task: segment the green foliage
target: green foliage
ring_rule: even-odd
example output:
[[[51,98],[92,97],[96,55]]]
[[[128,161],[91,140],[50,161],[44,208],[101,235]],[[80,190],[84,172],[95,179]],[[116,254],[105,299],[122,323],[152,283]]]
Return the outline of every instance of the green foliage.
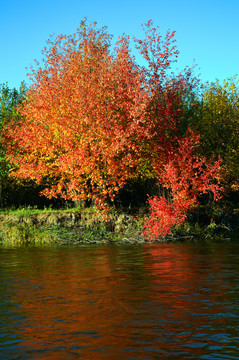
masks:
[[[0,136],[1,141],[2,139],[2,130],[6,128],[7,128],[8,124],[11,119],[15,119],[17,122],[20,118],[20,115],[17,107],[23,102],[25,96],[26,90],[24,83],[22,83],[19,91],[14,88],[15,89],[10,89],[7,84],[0,84],[0,131],[1,129]]]
[[[2,205],[2,183],[8,174],[10,167],[10,165],[6,158],[4,135],[5,132],[8,128],[9,124],[12,119],[17,122],[20,117],[17,107],[22,103],[26,90],[24,83],[23,82],[18,92],[16,89],[10,89],[7,84],[0,85],[0,208]]]
[[[220,156],[223,161],[225,179],[234,189],[238,189],[239,183],[239,108],[239,80],[237,77],[233,77],[226,80],[221,84],[217,81],[207,85],[204,90],[203,104],[201,116],[197,118],[197,122],[194,122],[194,125],[201,136],[201,153],[208,158],[215,160]]]

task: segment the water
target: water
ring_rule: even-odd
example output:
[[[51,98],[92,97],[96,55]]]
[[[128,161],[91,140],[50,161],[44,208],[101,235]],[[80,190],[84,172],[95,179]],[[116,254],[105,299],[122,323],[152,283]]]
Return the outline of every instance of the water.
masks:
[[[219,243],[189,243],[154,245],[106,246],[48,248],[42,249],[32,248],[0,249],[0,360],[31,359],[49,359],[53,360],[80,359],[193,359],[222,360],[239,359],[239,242],[227,241]]]

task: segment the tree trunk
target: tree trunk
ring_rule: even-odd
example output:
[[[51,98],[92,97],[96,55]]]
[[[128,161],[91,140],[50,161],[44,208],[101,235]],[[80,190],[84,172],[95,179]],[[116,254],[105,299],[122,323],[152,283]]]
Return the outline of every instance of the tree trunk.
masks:
[[[159,196],[164,197],[169,203],[173,203],[172,202],[171,190],[165,187],[163,187],[160,183],[158,187],[159,189]]]

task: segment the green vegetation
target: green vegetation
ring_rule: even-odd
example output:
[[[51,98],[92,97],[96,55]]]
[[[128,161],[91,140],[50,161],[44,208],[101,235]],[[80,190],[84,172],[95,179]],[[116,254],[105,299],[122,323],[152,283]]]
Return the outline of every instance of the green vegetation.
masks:
[[[224,190],[229,191],[238,190],[239,186],[239,100],[239,80],[236,76],[225,80],[221,83],[218,81],[208,84],[204,88],[202,103],[198,107],[198,113],[193,116],[191,120],[191,124],[201,136],[200,153],[210,159],[217,159],[219,155],[223,161],[223,172]]]
[[[30,206],[23,208],[2,210],[0,213],[0,244],[3,246],[49,246],[91,244],[106,244],[134,243],[139,244],[148,241],[142,235],[144,224],[144,218],[147,217],[147,211],[141,208],[139,212],[133,216],[118,210],[111,210],[107,221],[103,221],[95,208],[82,209],[79,207],[64,209],[39,209]],[[233,235],[232,229],[233,219],[225,215],[220,205],[215,206],[209,209],[205,204],[199,207],[193,212],[189,214],[188,218],[185,222],[169,235],[161,237],[155,240],[161,242],[168,242],[186,240],[207,240],[214,239],[218,240],[227,238]],[[238,228],[238,216],[234,215],[235,229]]]
[[[42,214],[46,213],[49,214],[54,213],[58,213],[60,209],[49,207],[45,207],[42,209],[38,209],[37,205],[33,206],[27,205],[29,206],[21,206],[17,208],[12,207],[0,210],[0,214],[15,215],[30,216],[36,214]],[[83,209],[79,206],[77,207],[71,207],[61,208],[60,211],[61,213],[68,212],[75,213],[81,211],[83,211],[83,213],[89,213],[89,212],[93,213],[97,213],[97,209],[93,206],[89,208]]]
[[[19,246],[38,246],[50,244],[54,243],[53,235],[48,231],[44,231],[44,228],[37,229],[36,227],[31,225],[23,224],[18,225],[10,223],[5,223],[0,225],[0,244],[4,246],[12,247]]]
[[[103,221],[101,215],[97,213],[95,208],[80,209],[79,207],[70,209],[65,209],[60,211],[55,209],[46,209],[39,210],[35,208],[28,207],[19,209],[11,209],[0,212],[0,242],[2,245],[17,246],[28,245],[26,246],[57,245],[71,245],[85,243],[92,244],[119,243],[123,240],[125,242],[139,242],[143,241],[141,234],[143,227],[143,213],[136,218],[132,216],[117,212],[111,211],[106,221]]]
[[[22,102],[24,98],[26,91],[24,84],[22,84],[19,91],[15,89],[10,89],[7,84],[2,84],[0,87],[0,209],[3,205],[2,196],[2,192],[3,182],[7,180],[8,173],[11,167],[6,157],[6,145],[4,139],[4,132],[8,129],[10,121],[14,120],[16,124],[20,118],[19,112],[18,112],[17,108]]]

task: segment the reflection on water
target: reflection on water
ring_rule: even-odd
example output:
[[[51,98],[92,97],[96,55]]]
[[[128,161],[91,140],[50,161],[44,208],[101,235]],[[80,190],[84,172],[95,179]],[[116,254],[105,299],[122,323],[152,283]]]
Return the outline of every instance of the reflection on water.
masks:
[[[0,249],[0,358],[4,360],[27,359],[143,359],[239,359],[239,242],[234,242],[212,244],[179,244],[124,246],[80,247],[37,249],[32,248],[12,249]]]

